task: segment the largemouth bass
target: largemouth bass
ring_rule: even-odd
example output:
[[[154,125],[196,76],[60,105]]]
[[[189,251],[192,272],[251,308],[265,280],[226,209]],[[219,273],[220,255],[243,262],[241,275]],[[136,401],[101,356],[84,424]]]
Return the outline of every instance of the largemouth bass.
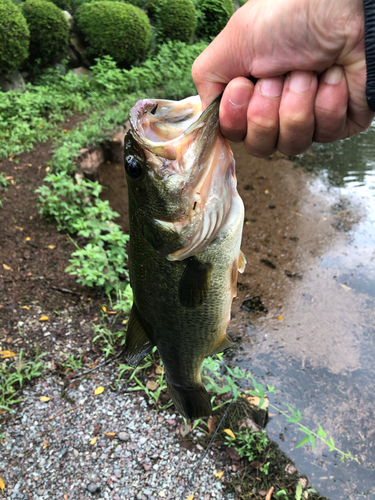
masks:
[[[243,203],[236,189],[235,164],[230,147],[219,131],[219,99],[201,113],[201,102],[197,95],[178,102],[161,100],[140,100],[130,111],[130,129],[125,138],[125,165],[128,188],[130,239],[130,277],[134,298],[134,302],[128,324],[125,349],[125,356],[129,364],[136,366],[156,345],[164,365],[169,394],[179,412],[189,420],[211,415],[210,398],[201,381],[201,368],[204,358],[234,346],[225,332],[230,319],[232,299],[236,295],[237,273],[244,271],[245,259],[240,249],[244,214]]]

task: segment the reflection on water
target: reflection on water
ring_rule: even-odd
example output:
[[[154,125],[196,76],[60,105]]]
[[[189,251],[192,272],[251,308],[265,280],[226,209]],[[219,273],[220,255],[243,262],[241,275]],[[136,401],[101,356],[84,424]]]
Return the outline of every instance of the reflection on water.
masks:
[[[330,145],[315,145],[293,163],[313,173],[313,178],[307,176],[306,184],[316,201],[308,203],[308,197],[301,193],[300,205],[294,209],[299,218],[293,229],[298,249],[283,265],[301,273],[303,277],[299,280],[284,279],[269,278],[262,283],[255,276],[253,287],[278,287],[264,301],[269,313],[247,313],[249,317],[243,316],[244,350],[235,360],[241,367],[251,369],[259,380],[275,386],[279,391],[272,402],[281,407],[287,403],[300,410],[307,426],[315,431],[318,422],[334,437],[337,447],[345,451],[349,450],[360,459],[361,465],[351,462],[341,464],[339,455],[318,444],[315,450],[293,448],[304,436],[277,414],[273,415],[267,429],[270,434],[291,457],[317,490],[332,500],[350,499],[355,500],[368,499],[375,500],[375,403],[374,398],[375,360],[375,127],[351,139]],[[266,237],[271,248],[275,229],[271,227]],[[292,234],[286,222],[285,237],[290,238]],[[256,359],[251,359],[257,350],[254,344],[261,345]],[[325,229],[320,229],[326,221],[331,225]],[[277,321],[278,315],[282,315],[284,321]],[[282,201],[276,198],[275,205]]]

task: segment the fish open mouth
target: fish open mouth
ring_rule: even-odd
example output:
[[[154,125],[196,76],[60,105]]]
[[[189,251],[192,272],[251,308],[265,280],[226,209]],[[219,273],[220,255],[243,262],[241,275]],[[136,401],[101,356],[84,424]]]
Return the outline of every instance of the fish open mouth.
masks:
[[[198,95],[178,102],[158,100],[141,100],[131,109],[130,118],[133,134],[145,151],[157,157],[153,163],[155,172],[161,174],[166,164],[175,172],[184,178],[183,189],[189,193],[189,209],[186,218],[174,222],[157,220],[158,223],[176,231],[181,236],[182,248],[167,256],[171,260],[183,260],[197,253],[214,240],[225,222],[230,209],[232,196],[237,195],[233,156],[229,145],[220,132],[219,119],[219,111],[220,99],[215,100],[201,115],[201,103]]]

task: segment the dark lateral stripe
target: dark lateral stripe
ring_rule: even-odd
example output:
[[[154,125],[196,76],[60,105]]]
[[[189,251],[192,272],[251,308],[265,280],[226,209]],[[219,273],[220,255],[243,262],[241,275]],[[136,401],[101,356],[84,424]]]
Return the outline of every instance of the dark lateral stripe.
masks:
[[[367,70],[366,81],[366,93],[367,103],[370,110],[375,112],[375,0],[363,0],[364,8],[365,30],[365,43],[366,65]]]

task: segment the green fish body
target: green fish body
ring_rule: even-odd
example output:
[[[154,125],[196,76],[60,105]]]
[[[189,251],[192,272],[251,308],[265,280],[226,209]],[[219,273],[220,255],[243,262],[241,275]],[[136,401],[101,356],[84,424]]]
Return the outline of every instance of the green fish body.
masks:
[[[179,102],[155,100],[138,101],[130,112],[131,127],[125,139],[125,161],[129,198],[130,254],[130,275],[134,301],[128,325],[125,352],[127,362],[135,367],[155,345],[164,364],[169,393],[176,407],[185,418],[193,419],[211,415],[210,397],[202,385],[200,374],[204,358],[234,345],[225,334],[230,319],[231,303],[236,293],[237,273],[244,271],[245,259],[240,249],[244,212],[243,203],[237,192],[233,155],[227,142],[220,133],[218,116],[219,102],[215,102],[200,116],[201,105],[197,96]]]

